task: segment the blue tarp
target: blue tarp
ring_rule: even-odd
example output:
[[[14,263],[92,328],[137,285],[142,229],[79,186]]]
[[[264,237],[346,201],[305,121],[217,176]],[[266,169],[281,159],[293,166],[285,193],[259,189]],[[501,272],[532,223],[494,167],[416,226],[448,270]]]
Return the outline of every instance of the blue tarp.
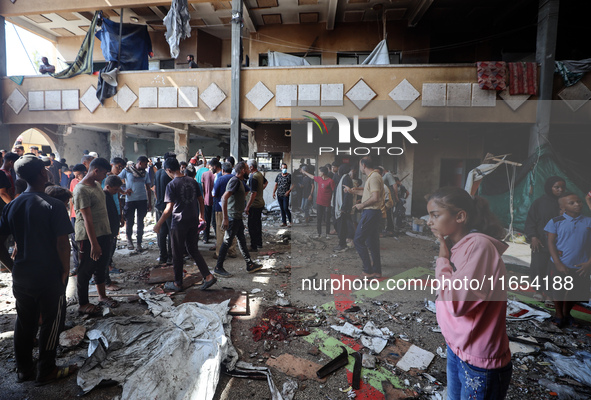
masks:
[[[148,57],[152,50],[151,40],[146,25],[123,24],[122,32],[120,68],[122,71],[129,70],[149,70]],[[96,33],[96,37],[101,41],[101,47],[103,55],[106,61],[112,61],[117,62],[118,58],[119,42],[119,34],[120,24],[104,18],[101,30]]]

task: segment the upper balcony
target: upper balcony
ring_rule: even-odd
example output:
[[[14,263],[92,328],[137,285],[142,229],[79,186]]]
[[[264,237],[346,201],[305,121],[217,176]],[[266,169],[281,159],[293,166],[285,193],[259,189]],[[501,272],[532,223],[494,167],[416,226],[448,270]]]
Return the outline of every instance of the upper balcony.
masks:
[[[535,123],[536,101],[524,101],[528,97],[508,98],[505,94],[481,90],[477,85],[475,65],[331,66],[287,67],[271,68],[267,67],[245,68],[241,74],[241,119],[245,121],[283,121],[292,119],[293,106],[308,107],[330,106],[333,112],[354,113],[371,116],[383,114],[409,115],[424,121],[488,122],[512,122]],[[229,68],[122,72],[118,76],[118,94],[101,105],[95,96],[97,76],[85,75],[63,80],[45,76],[26,76],[20,86],[8,78],[3,78],[2,93],[4,122],[10,124],[77,124],[112,123],[122,124],[145,123],[225,124],[230,122],[231,73]]]

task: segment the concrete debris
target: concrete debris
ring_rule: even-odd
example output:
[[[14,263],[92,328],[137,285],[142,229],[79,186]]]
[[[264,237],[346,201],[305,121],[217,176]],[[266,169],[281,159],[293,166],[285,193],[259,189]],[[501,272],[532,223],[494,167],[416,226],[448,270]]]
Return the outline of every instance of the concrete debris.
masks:
[[[59,337],[59,342],[60,346],[65,347],[74,347],[78,345],[84,338],[86,333],[86,327],[79,325],[61,333]]]
[[[415,368],[419,370],[426,370],[434,358],[434,354],[418,347],[419,346],[412,345],[408,351],[397,364],[396,366],[401,369],[408,372],[411,368]]]
[[[445,349],[444,351],[442,347],[438,347],[436,351],[440,358],[445,359],[447,358],[447,353]]]
[[[508,300],[507,305],[507,314],[506,318],[508,322],[515,321],[522,321],[526,320],[535,319],[539,321],[543,321],[551,317],[549,313],[539,310],[533,308],[524,303],[518,302],[519,301]]]
[[[343,326],[331,325],[331,328],[343,334],[357,339],[361,336],[362,330],[356,327],[348,322],[346,322]]]
[[[263,290],[259,288],[255,288],[251,290],[250,293],[253,294],[259,293]]]
[[[374,369],[376,365],[376,357],[370,354],[364,353],[362,356],[362,366],[365,368]]]
[[[283,400],[291,400],[293,399],[298,388],[298,384],[296,380],[288,379],[283,385],[282,394]]]
[[[361,343],[375,354],[380,354],[386,346],[389,341],[380,337],[374,337],[362,335],[361,338]]]
[[[573,400],[583,400],[588,397],[578,394],[572,387],[558,384],[549,380],[544,378],[538,380],[538,383],[542,386],[546,388],[552,393],[560,399]]]

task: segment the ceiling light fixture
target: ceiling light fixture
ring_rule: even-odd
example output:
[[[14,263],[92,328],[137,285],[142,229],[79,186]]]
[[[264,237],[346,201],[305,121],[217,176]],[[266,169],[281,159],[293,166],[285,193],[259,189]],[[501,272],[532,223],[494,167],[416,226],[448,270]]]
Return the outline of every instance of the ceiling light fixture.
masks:
[[[130,19],[132,22],[137,23],[139,22],[139,18],[134,16],[131,16]]]

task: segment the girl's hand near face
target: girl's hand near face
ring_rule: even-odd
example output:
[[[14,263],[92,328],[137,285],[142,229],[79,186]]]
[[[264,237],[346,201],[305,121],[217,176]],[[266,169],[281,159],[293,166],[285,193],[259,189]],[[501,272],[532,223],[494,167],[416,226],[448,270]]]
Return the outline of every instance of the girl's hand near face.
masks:
[[[437,234],[437,239],[440,245],[439,253],[439,257],[440,257],[448,259],[450,258],[450,253],[447,241],[445,239],[441,234]]]

